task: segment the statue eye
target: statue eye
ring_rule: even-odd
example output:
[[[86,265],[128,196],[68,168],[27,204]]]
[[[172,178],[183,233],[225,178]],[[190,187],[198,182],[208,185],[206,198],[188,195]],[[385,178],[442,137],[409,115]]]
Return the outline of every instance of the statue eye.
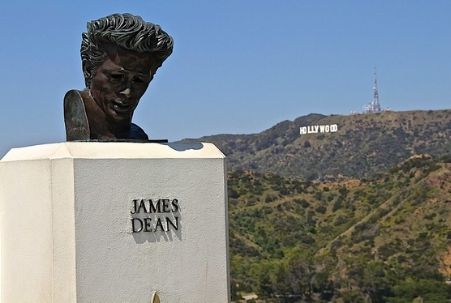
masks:
[[[138,83],[145,83],[145,79],[141,77],[134,77],[133,80],[133,82]]]
[[[110,79],[114,81],[120,81],[124,79],[124,74],[118,73],[112,73],[114,74],[110,74]]]

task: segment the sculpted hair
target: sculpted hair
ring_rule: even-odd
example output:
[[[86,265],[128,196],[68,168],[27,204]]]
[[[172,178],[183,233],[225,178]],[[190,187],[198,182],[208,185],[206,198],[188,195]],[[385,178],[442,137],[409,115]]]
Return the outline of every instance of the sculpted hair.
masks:
[[[92,21],[87,23],[87,32],[82,34],[81,53],[82,63],[82,67],[85,79],[86,87],[90,88],[90,84],[96,68],[104,61],[107,54],[101,45],[110,43],[132,51],[148,53],[155,59],[157,65],[156,68],[160,67],[165,59],[172,53],[173,45],[173,39],[157,25],[144,21],[141,17],[128,14],[114,14],[109,16]]]

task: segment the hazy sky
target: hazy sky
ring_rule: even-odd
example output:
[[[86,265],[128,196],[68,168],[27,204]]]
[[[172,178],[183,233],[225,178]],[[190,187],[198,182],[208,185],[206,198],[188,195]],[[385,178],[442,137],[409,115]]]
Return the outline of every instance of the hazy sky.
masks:
[[[370,100],[374,65],[378,70],[382,106],[398,110],[451,108],[451,1],[379,0],[332,1],[274,0],[181,1],[161,0],[85,1],[14,0],[2,2],[0,24],[0,65],[2,69],[0,80],[2,110],[0,118],[0,155],[15,146],[64,141],[65,137],[62,107],[63,96],[67,90],[84,87],[79,54],[81,34],[86,29],[86,22],[115,12],[128,12],[142,16],[147,21],[159,24],[175,39],[174,53],[159,70],[135,113],[134,121],[155,138],[179,139],[221,133],[248,133],[261,131],[280,121],[311,113],[342,114],[360,110]]]

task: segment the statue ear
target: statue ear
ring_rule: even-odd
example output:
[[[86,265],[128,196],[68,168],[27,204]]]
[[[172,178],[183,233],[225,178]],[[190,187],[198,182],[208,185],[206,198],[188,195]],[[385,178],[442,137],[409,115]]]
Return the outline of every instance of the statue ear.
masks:
[[[92,79],[92,75],[89,68],[85,65],[88,65],[84,63],[82,65],[82,69],[85,81],[85,84],[86,88],[90,88],[90,79]]]
[[[82,33],[82,40],[80,52],[82,61],[82,69],[85,80],[85,84],[88,89],[90,87],[89,83],[92,76],[91,73],[91,61],[90,63],[91,58],[92,48],[92,44],[90,38],[89,38],[87,33]]]

